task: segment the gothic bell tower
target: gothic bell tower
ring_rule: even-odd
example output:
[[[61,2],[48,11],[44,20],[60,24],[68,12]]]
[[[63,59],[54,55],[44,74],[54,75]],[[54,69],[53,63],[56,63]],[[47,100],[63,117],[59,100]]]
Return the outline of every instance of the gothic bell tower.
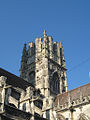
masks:
[[[64,56],[63,47],[60,41],[60,45],[58,42],[53,42],[53,38],[51,36],[47,36],[46,31],[44,29],[43,38],[36,38],[35,43],[31,42],[29,45],[28,49],[26,48],[26,44],[24,45],[22,59],[21,61],[20,76],[21,77],[34,85],[35,85],[35,87],[40,89],[41,93],[47,97],[51,96],[55,96],[60,93],[67,92],[68,88],[67,87],[67,82],[66,71],[65,60]]]

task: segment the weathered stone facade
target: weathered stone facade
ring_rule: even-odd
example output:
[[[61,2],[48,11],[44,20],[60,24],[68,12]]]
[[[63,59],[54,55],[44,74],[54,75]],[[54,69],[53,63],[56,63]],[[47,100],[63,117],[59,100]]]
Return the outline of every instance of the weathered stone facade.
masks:
[[[25,43],[25,45],[24,45],[22,58],[21,62],[20,77],[21,77],[34,85],[38,88],[40,89],[41,93],[47,97],[51,96],[55,96],[57,94],[61,93],[66,92],[68,91],[67,84],[66,69],[65,64],[65,60],[64,56],[63,49],[61,42],[60,41],[60,46],[58,42],[53,42],[53,38],[51,36],[47,36],[46,33],[45,29],[44,31],[43,38],[36,38],[35,43],[31,42],[32,43],[29,43],[28,51]]]
[[[90,120],[90,84],[85,85],[70,91],[68,91],[67,80],[66,71],[65,60],[64,56],[63,47],[61,43],[53,42],[53,38],[51,36],[47,36],[45,29],[44,31],[43,38],[36,38],[35,43],[31,42],[30,43],[29,42],[28,49],[26,44],[24,44],[23,52],[21,61],[20,76],[21,77],[18,77],[0,68],[0,120],[48,120],[46,119],[55,120]]]
[[[0,114],[1,120],[40,120],[38,119],[43,120],[47,120],[43,118],[42,117],[42,112],[43,100],[44,96],[40,94],[40,90],[35,88],[33,85],[23,79],[12,74],[0,68]]]
[[[90,84],[88,84],[83,86],[82,86],[78,88],[74,89],[70,91],[57,96],[54,104],[55,106],[55,110],[57,114],[57,119],[59,119],[60,115],[63,116],[63,120],[65,120],[65,118],[67,118],[73,120],[90,120]]]

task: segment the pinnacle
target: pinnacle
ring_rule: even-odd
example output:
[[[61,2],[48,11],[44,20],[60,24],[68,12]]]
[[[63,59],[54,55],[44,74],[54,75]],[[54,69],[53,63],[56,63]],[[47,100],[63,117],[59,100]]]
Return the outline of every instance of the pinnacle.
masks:
[[[46,34],[46,30],[44,30],[43,36],[46,37],[47,35]]]
[[[62,48],[62,44],[60,40],[60,48]]]
[[[46,34],[46,30],[44,28],[44,34]]]

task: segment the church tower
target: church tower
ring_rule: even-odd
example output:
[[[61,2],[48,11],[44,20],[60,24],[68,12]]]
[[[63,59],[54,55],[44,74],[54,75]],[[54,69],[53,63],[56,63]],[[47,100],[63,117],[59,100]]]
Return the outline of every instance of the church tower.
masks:
[[[42,94],[46,96],[44,97],[55,96],[60,93],[66,92],[68,91],[67,84],[66,70],[64,54],[62,43],[60,41],[60,45],[58,42],[53,42],[53,38],[51,36],[47,36],[46,31],[44,29],[43,38],[36,38],[35,43],[31,42],[29,44],[27,50],[26,44],[24,45],[22,59],[21,61],[20,76],[21,77],[27,81],[33,84],[37,88],[39,88]]]

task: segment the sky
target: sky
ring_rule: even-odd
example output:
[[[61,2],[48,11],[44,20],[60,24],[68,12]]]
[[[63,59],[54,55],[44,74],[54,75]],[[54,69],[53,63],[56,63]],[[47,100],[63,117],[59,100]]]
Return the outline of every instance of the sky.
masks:
[[[48,35],[52,36],[54,41],[60,42],[61,40],[64,49],[65,61],[66,59],[67,76],[68,86],[69,90],[76,88],[85,84],[90,83],[89,73],[90,69],[90,55],[89,57],[90,49],[90,0],[1,0],[0,3],[0,67],[18,76],[20,75],[19,71],[20,67],[20,64],[22,53],[23,48],[25,41],[28,45],[28,42],[35,41],[36,36],[37,37],[42,37],[44,29],[46,29]]]

